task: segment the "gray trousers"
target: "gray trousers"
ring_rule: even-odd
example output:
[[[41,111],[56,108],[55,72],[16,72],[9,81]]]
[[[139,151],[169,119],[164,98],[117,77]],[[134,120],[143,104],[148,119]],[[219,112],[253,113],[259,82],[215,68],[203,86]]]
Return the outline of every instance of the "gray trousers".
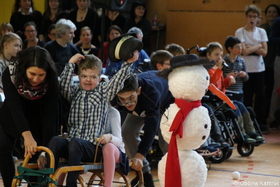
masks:
[[[127,155],[129,159],[133,158],[136,154],[138,150],[138,145],[139,145],[141,141],[140,136],[140,132],[144,126],[144,122],[145,118],[141,117],[131,114],[128,113],[123,123],[122,128],[122,135],[123,141],[125,145],[125,150]],[[159,135],[159,144],[164,154],[166,153],[168,144],[164,141],[161,135]],[[150,169],[149,163],[146,158],[144,158],[143,163],[143,170],[142,168],[143,173],[150,171],[151,167]]]

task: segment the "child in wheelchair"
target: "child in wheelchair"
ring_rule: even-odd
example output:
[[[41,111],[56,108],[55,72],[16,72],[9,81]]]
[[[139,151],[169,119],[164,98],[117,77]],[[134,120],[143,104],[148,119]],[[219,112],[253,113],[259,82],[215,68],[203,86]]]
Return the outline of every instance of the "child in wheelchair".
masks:
[[[210,76],[210,83],[212,83],[218,88],[222,91],[225,92],[227,87],[231,85],[236,84],[235,74],[229,73],[224,79],[223,73],[223,69],[225,69],[225,62],[222,58],[223,52],[223,48],[220,43],[216,42],[212,42],[207,45],[206,51],[207,53],[207,58],[208,58],[215,61],[216,65],[209,70],[208,72]],[[234,111],[237,117],[238,123],[243,134],[245,142],[248,143],[263,142],[264,138],[258,133],[257,133],[252,120],[250,114],[246,108],[243,103],[235,100],[233,100],[234,105],[238,108]],[[245,73],[241,73],[245,75],[247,74]]]

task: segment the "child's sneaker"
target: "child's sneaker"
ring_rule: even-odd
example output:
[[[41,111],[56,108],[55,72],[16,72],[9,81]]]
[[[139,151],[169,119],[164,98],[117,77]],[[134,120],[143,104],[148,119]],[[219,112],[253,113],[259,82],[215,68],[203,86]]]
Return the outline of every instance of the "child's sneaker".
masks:
[[[254,132],[255,133],[251,133],[250,136],[252,138],[256,140],[256,142],[259,142],[264,141],[264,137],[260,136],[258,133]]]
[[[216,155],[219,151],[219,149],[217,148],[215,148],[211,146],[204,146],[206,147],[202,147],[196,150],[198,154],[200,154],[202,156],[207,156]]]
[[[245,142],[248,143],[254,143],[257,141],[255,139],[251,138],[249,137],[251,136],[245,135],[244,136]]]

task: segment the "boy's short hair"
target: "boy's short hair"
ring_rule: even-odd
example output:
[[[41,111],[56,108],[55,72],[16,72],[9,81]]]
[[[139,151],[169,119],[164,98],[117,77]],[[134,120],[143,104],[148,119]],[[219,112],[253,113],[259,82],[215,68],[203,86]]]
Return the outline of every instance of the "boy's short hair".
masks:
[[[186,54],[186,52],[183,47],[177,44],[173,43],[169,44],[165,47],[165,50],[169,51],[172,55],[173,53],[173,56],[184,55]]]
[[[138,82],[138,78],[137,78],[136,74],[131,74],[130,77],[125,80],[123,88],[117,93],[122,93],[132,91],[137,91],[137,90],[139,86]]]
[[[222,45],[218,42],[212,42],[207,45],[207,49],[206,50],[208,54],[211,54],[214,50],[218,48],[222,50],[223,50],[223,49]]]
[[[228,36],[225,41],[224,47],[225,46],[227,52],[230,53],[230,51],[228,49],[229,47],[233,48],[236,44],[240,44],[241,43],[240,39],[234,36]]]
[[[85,55],[85,59],[81,60],[81,61],[78,66],[78,72],[80,75],[81,70],[91,69],[95,69],[99,70],[99,76],[101,75],[102,67],[102,63],[100,59],[94,55],[90,54],[92,55]]]
[[[259,16],[260,16],[262,12],[261,11],[261,10],[258,6],[254,5],[247,5],[245,8],[245,15],[247,16],[249,12],[257,13],[258,15]]]
[[[153,52],[150,57],[151,62],[152,66],[152,67],[155,71],[157,68],[157,66],[155,65],[159,64],[163,65],[166,60],[170,60],[173,56],[171,53],[166,50],[158,50],[154,52]]]

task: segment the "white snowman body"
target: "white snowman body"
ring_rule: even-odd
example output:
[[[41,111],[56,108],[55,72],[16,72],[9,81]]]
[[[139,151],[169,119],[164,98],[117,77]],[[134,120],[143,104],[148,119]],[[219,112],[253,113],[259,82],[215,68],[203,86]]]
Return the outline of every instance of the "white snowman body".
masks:
[[[207,168],[204,159],[194,150],[200,147],[205,142],[209,135],[211,127],[211,123],[207,109],[200,105],[199,107],[192,109],[186,117],[183,123],[183,135],[181,139],[177,134],[176,138],[179,157],[180,168],[181,174],[182,186],[195,187],[204,186],[207,176]],[[168,74],[168,81],[169,89],[174,97],[178,99],[183,99],[189,102],[201,100],[207,90],[209,83],[209,75],[206,69],[201,65],[196,65],[192,66],[185,66],[174,69]],[[172,132],[168,132],[176,115],[180,108],[175,103],[170,105],[170,106],[162,117],[160,127],[163,137],[169,144]],[[161,187],[165,187],[165,178],[170,176],[165,176],[166,168],[166,161],[168,153],[160,160],[158,167],[158,175]]]

